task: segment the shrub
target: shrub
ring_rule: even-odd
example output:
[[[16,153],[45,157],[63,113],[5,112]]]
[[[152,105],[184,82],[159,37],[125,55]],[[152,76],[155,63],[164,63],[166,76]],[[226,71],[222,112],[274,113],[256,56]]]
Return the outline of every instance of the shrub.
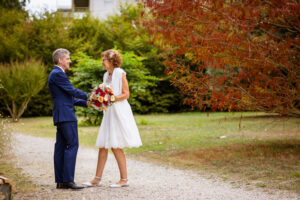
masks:
[[[0,90],[1,94],[1,97],[13,120],[13,121],[17,121],[21,117],[25,110],[28,104],[32,97],[38,93],[43,87],[46,80],[46,76],[45,69],[41,61],[34,59],[30,59],[23,62],[12,62],[9,64],[0,64],[0,78],[2,86]]]

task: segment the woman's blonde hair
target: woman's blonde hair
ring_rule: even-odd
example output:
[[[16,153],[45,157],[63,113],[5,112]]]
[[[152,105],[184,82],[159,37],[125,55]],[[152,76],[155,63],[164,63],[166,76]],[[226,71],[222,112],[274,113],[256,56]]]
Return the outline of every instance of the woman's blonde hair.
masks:
[[[101,57],[102,55],[102,58],[108,59],[112,64],[114,68],[116,68],[121,67],[122,63],[122,58],[119,52],[119,51],[111,49],[107,50],[103,52],[102,51]]]

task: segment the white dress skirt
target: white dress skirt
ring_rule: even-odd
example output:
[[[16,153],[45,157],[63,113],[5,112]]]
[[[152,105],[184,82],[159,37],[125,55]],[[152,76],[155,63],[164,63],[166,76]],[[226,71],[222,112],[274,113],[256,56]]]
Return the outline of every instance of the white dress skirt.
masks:
[[[123,148],[127,147],[129,148],[142,146],[142,142],[139,133],[131,108],[127,100],[122,100],[114,103],[105,111],[103,117],[98,134],[96,142],[96,146],[100,148]],[[103,83],[107,85],[108,84],[112,87],[115,97],[122,93],[122,74],[127,74],[124,70],[120,68],[115,68],[113,72],[111,83],[107,82],[108,72],[105,73],[103,79]]]

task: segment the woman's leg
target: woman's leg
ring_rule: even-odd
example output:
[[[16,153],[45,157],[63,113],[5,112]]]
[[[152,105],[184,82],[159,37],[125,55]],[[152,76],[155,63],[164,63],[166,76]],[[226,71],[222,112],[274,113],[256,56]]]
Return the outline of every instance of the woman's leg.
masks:
[[[108,153],[108,149],[103,148],[99,148],[98,156],[98,160],[97,165],[96,174],[93,180],[90,181],[90,183],[95,184],[99,182],[101,180],[104,169],[107,159]]]
[[[127,182],[127,174],[126,159],[125,155],[122,149],[118,148],[112,148],[112,151],[117,161],[120,172],[120,181],[117,183],[122,184],[126,184]]]

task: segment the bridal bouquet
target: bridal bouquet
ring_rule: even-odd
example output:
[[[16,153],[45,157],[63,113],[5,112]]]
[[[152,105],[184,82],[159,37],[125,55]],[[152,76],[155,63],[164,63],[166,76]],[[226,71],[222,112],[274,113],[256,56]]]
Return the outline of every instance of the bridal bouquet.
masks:
[[[112,86],[101,84],[98,87],[94,88],[90,95],[91,105],[94,108],[99,111],[103,111],[107,110],[107,107],[111,106],[114,101],[115,103],[115,98],[114,93],[111,87]]]

